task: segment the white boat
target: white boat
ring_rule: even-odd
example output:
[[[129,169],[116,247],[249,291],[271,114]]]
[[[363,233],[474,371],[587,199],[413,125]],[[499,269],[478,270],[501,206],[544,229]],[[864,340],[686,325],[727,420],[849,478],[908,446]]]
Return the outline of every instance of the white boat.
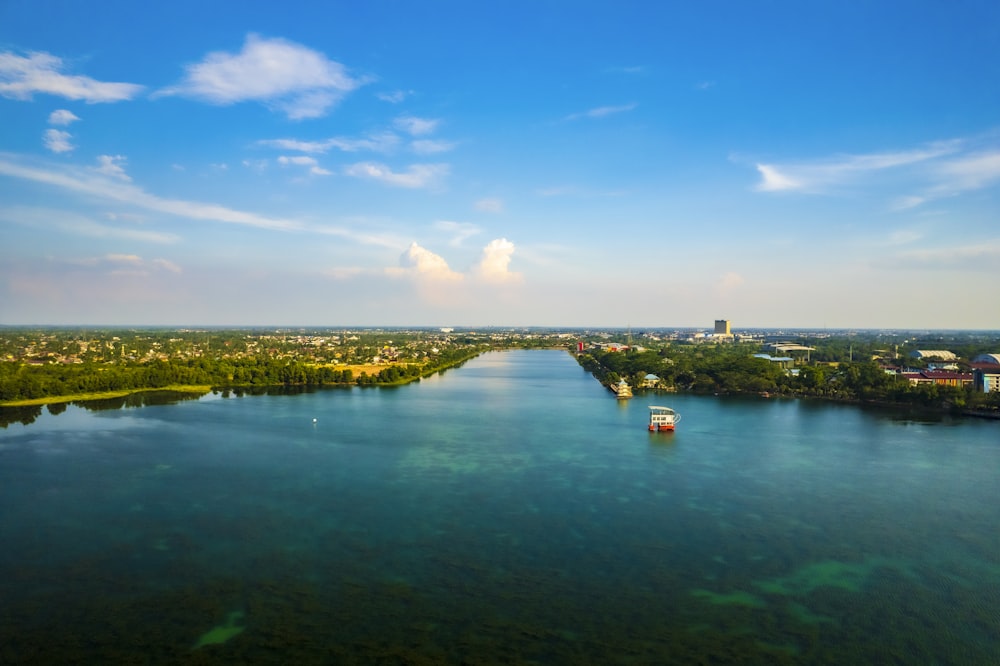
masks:
[[[681,416],[671,408],[662,406],[650,406],[650,418],[648,428],[650,432],[670,432],[674,431],[676,423],[680,422]]]

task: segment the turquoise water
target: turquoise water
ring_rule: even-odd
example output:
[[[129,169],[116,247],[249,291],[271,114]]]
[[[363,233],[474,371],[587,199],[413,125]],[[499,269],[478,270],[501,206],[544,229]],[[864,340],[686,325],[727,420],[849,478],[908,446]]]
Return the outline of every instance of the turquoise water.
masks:
[[[997,663],[1000,659],[1000,423],[971,420],[916,421],[856,407],[785,400],[738,400],[680,395],[643,395],[619,403],[563,351],[512,351],[486,354],[439,376],[400,388],[326,390],[296,395],[208,396],[175,404],[97,411],[75,406],[0,430],[0,663],[829,663]],[[675,434],[646,432],[650,404],[668,404],[683,415]]]

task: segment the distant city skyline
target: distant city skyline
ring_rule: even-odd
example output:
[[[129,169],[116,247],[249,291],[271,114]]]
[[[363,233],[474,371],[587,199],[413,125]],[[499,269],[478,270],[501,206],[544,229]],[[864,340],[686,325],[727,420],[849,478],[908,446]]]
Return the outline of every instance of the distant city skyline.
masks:
[[[757,328],[1000,329],[994,302],[1000,278],[1000,62],[995,54],[1000,5],[986,1],[695,3],[343,3],[78,3],[7,0],[0,13],[0,325],[704,327],[724,315],[736,330]]]

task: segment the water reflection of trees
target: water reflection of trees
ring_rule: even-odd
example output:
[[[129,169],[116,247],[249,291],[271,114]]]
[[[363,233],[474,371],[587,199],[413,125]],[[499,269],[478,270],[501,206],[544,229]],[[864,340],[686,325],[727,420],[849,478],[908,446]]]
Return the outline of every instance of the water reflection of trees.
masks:
[[[130,394],[123,396],[93,400],[85,400],[47,404],[43,406],[51,416],[57,416],[65,412],[70,404],[91,411],[101,411],[150,406],[175,404],[182,401],[197,400],[206,393],[198,392],[149,391]],[[42,413],[43,405],[28,405],[26,406],[8,406],[0,407],[0,428],[6,428],[9,424],[19,423],[30,426]]]

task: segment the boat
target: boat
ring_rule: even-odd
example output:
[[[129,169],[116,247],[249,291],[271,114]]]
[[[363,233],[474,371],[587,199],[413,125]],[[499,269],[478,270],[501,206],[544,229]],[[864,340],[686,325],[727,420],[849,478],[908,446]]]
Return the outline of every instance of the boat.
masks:
[[[661,406],[650,406],[650,418],[648,428],[650,432],[670,432],[674,431],[676,423],[680,421],[681,417],[678,413],[669,407]]]

